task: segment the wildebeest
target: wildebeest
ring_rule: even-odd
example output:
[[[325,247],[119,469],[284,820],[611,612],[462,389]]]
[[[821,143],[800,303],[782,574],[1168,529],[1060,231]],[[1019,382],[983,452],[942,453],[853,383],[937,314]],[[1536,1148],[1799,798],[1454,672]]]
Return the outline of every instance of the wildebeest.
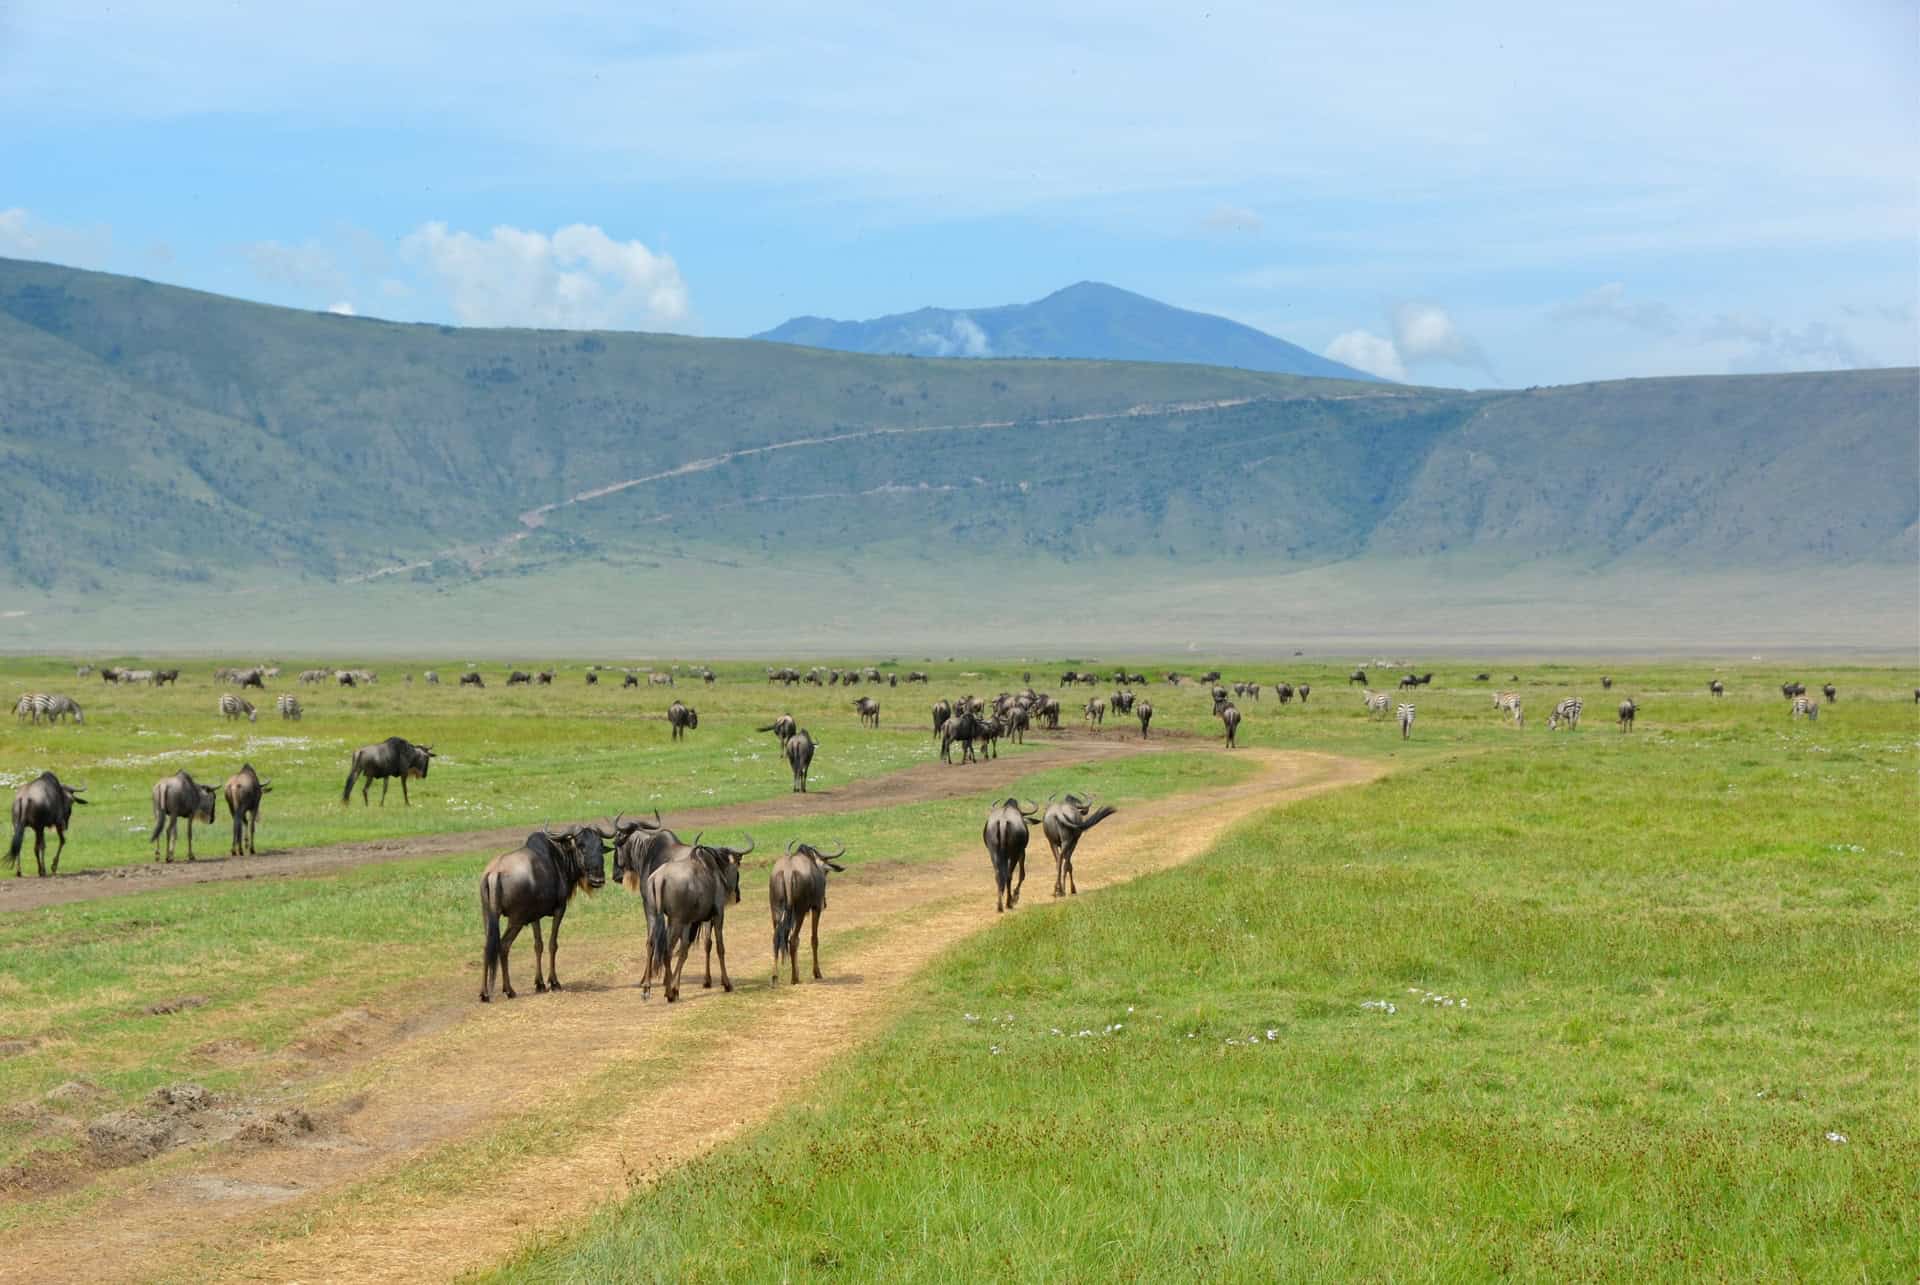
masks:
[[[921,671],[910,671],[906,676],[907,683],[920,683],[924,684],[930,681],[929,675]]]
[[[363,806],[369,803],[368,795],[372,779],[382,779],[382,806],[392,778],[400,778],[403,790],[403,804],[411,806],[407,782],[411,779],[424,779],[428,774],[430,762],[435,755],[430,745],[417,746],[395,735],[382,742],[360,748],[353,753],[342,796],[343,804],[348,803],[356,778],[364,778],[362,786]]]
[[[1278,681],[1272,687],[1277,700],[1283,705],[1291,703],[1295,693],[1293,686],[1285,681]]]
[[[949,701],[943,699],[935,702],[931,708],[934,734],[938,735],[953,712],[953,707]]]
[[[1304,705],[1307,701],[1311,691],[1311,685],[1303,683],[1299,685],[1297,691],[1300,701]]]
[[[1618,708],[1619,727],[1624,731],[1631,731],[1637,714],[1637,705],[1631,698],[1621,702]]]
[[[793,772],[793,792],[807,793],[807,778],[816,743],[803,728],[785,740],[783,750]]]
[[[1781,684],[1781,690],[1784,698],[1789,700],[1805,694],[1805,684],[1796,681]]]
[[[783,745],[794,735],[797,729],[797,721],[789,714],[778,715],[770,724],[754,729],[760,732],[771,732],[777,741]]]
[[[303,715],[303,708],[298,699],[290,695],[282,695],[276,699],[276,707],[284,720],[300,721]]]
[[[510,947],[523,926],[533,925],[537,992],[562,989],[556,970],[559,929],[572,895],[583,888],[591,892],[606,884],[604,840],[614,838],[614,829],[583,824],[557,833],[549,826],[529,835],[520,848],[493,858],[480,880],[480,901],[483,924],[483,980],[480,1002],[490,1002],[496,968],[505,997],[515,998],[508,967]],[[551,933],[544,947],[546,955],[545,976],[541,976],[543,944],[539,919],[552,918]],[[508,920],[505,933],[500,932],[500,918]]]
[[[469,686],[484,689],[485,685],[483,677],[479,672],[470,671],[462,674],[459,680],[459,685],[464,687]]]
[[[545,686],[550,686],[555,676],[555,671],[551,670],[539,671],[536,676],[537,684]]]
[[[173,862],[178,823],[184,817],[187,821],[188,861],[195,860],[193,849],[193,825],[196,820],[209,824],[214,821],[218,795],[212,786],[199,785],[184,769],[154,784],[151,797],[155,823],[149,840],[155,844],[155,860],[162,858],[159,842],[162,830],[166,830],[165,861]]]
[[[723,990],[733,990],[726,968],[723,928],[726,905],[740,901],[739,882],[741,859],[752,847],[743,851],[700,844],[698,836],[685,855],[661,860],[644,882],[649,911],[648,972],[642,986],[643,998],[650,996],[653,967],[661,967],[663,988],[669,1003],[678,999],[687,955],[702,926],[707,926],[708,968],[706,986],[712,985],[711,965],[713,953],[718,953]]]
[[[640,686],[639,676],[631,671],[624,673],[622,687],[629,688]]]
[[[852,703],[853,707],[859,716],[862,726],[878,729],[880,723],[880,707],[878,702],[869,697],[863,697]]]
[[[1709,687],[1710,694],[1715,697],[1723,697],[1725,692],[1725,686],[1723,682],[1717,678],[1710,680]]]
[[[1602,675],[1600,680],[1603,690],[1610,690],[1613,684],[1613,681],[1610,675]]]
[[[952,744],[959,742],[963,747],[962,764],[977,762],[976,744],[988,741],[988,720],[975,713],[968,703],[963,702],[961,709],[950,717],[940,728],[942,760],[951,764],[950,752]]]
[[[667,710],[667,719],[671,728],[670,740],[677,741],[682,740],[687,730],[697,729],[698,725],[697,711],[676,700]]]
[[[1015,798],[1009,797],[990,807],[982,835],[996,877],[996,912],[1003,912],[1016,904],[1025,875],[1025,858],[1029,835],[1029,823],[1040,820],[1037,804],[1028,803],[1024,806]]]
[[[1077,886],[1074,881],[1072,860],[1075,847],[1083,834],[1116,811],[1112,806],[1106,804],[1095,810],[1090,801],[1069,792],[1061,802],[1050,801],[1044,815],[1043,829],[1056,863],[1055,896],[1077,895]]]
[[[506,686],[527,685],[532,684],[532,676],[529,672],[516,670],[509,673],[506,680]]]
[[[1226,748],[1231,749],[1237,747],[1237,729],[1241,721],[1240,711],[1229,701],[1217,701],[1214,708],[1214,713],[1223,723],[1226,735]]]
[[[1103,698],[1095,697],[1089,699],[1083,707],[1083,714],[1089,725],[1098,726],[1103,725],[1108,702]]]
[[[154,686],[167,685],[176,685],[180,672],[177,668],[154,671],[151,676],[151,680]]]
[[[1473,681],[1480,682],[1490,681],[1490,673],[1486,672],[1480,672],[1475,675]]]
[[[233,831],[230,855],[257,854],[256,837],[258,819],[263,796],[272,789],[271,779],[261,780],[250,764],[244,764],[240,772],[228,778],[223,787],[223,793],[229,810]]]
[[[1357,669],[1350,674],[1347,681],[1350,685],[1356,682],[1364,686],[1368,685],[1369,680],[1365,669]]]
[[[1150,701],[1140,700],[1134,711],[1139,721],[1143,740],[1149,736],[1149,726],[1153,718],[1154,708]]]
[[[802,924],[810,919],[813,978],[822,979],[818,958],[818,932],[820,916],[826,905],[827,873],[845,870],[838,862],[846,854],[844,843],[836,853],[826,854],[811,845],[790,841],[785,855],[776,862],[769,876],[769,900],[773,929],[773,958],[772,983],[777,985],[780,962],[784,953],[790,964],[790,982],[798,984],[797,934]]]
[[[1826,703],[1831,704],[1835,703],[1837,699],[1837,689],[1835,685],[1831,683],[1823,684],[1822,691]]]
[[[109,666],[101,666],[99,673],[104,683],[119,683],[121,671],[117,667]]]
[[[585,681],[586,685],[598,685],[599,679],[598,673],[590,670],[585,675]]]
[[[432,670],[424,671],[423,680],[428,685],[440,685],[440,678],[437,671]]]
[[[45,856],[44,830],[53,827],[58,841],[51,869],[56,876],[74,804],[86,805],[89,801],[79,797],[86,787],[67,787],[51,772],[45,770],[41,775],[17,788],[11,809],[12,833],[7,859],[18,877],[24,873],[21,858],[25,831],[31,827],[35,834],[34,851],[39,876],[45,877],[48,872]]]
[[[220,713],[230,721],[244,717],[250,722],[258,721],[254,706],[250,702],[231,694],[223,694],[219,699],[218,705]]]

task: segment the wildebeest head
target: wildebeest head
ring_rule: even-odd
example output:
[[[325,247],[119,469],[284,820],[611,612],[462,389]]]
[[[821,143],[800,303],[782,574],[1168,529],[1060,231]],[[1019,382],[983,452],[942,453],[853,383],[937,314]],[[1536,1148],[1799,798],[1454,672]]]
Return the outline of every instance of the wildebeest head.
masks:
[[[812,845],[790,839],[787,849],[789,855],[797,854],[805,856],[835,872],[844,872],[844,867],[837,862],[844,857],[846,850],[843,842],[838,851],[830,854],[824,853]]]
[[[570,859],[572,866],[572,883],[591,892],[605,886],[607,878],[605,855],[607,841],[614,838],[616,832],[610,827],[604,828],[590,824],[571,827],[556,833],[549,824],[542,831],[556,852]]]
[[[735,848],[718,845],[706,845],[701,842],[701,835],[697,834],[691,846],[697,854],[704,854],[712,859],[714,867],[722,880],[728,902],[738,904],[741,900],[740,885],[740,872],[743,858],[754,850],[755,845],[751,835],[747,835],[747,847]]]
[[[196,794],[193,804],[193,819],[210,824],[215,818],[215,810],[218,793],[214,787],[195,783],[194,787]]]
[[[407,767],[406,776],[410,779],[425,779],[428,774],[429,765],[435,754],[431,746],[422,745],[413,747],[413,753]]]

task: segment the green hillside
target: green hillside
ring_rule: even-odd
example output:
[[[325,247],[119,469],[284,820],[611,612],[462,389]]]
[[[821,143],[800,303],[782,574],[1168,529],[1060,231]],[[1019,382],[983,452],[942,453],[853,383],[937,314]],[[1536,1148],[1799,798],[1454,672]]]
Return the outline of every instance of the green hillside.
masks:
[[[0,260],[0,499],[17,518],[1,527],[0,574],[25,605],[0,621],[0,646],[33,642],[5,620],[105,612],[73,635],[129,641],[126,610],[243,593],[329,603],[330,619],[375,607],[382,584],[425,586],[468,602],[554,607],[559,586],[674,597],[693,611],[775,585],[787,610],[826,617],[808,581],[874,611],[893,599],[1080,581],[1104,586],[1072,622],[1107,637],[1103,615],[1177,639],[1183,627],[1125,599],[1157,585],[1224,603],[1332,565],[1438,565],[1400,580],[1441,603],[1529,565],[1592,579],[1644,576],[1749,584],[1736,573],[1817,572],[1824,587],[1867,585],[1873,611],[1898,621],[1917,559],[1914,371],[1649,380],[1503,393],[1404,388],[1184,364],[878,357],[762,343],[627,333],[472,330],[305,313],[52,265]],[[1320,633],[1366,633],[1364,620],[1342,619]]]

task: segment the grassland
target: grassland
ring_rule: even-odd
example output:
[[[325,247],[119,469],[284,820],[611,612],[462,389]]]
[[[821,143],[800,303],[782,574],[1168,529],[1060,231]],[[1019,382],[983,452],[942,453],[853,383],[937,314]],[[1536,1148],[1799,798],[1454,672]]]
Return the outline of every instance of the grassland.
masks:
[[[995,926],[923,976],[919,999],[878,1042],[840,1058],[818,1095],[578,1230],[533,1244],[501,1269],[502,1279],[1028,1278],[1530,1276],[1912,1277],[1920,1235],[1912,987],[1920,952],[1915,713],[1909,672],[1861,666],[1718,666],[1733,694],[1710,700],[1701,665],[1621,666],[1603,694],[1599,667],[1490,662],[1439,669],[1410,742],[1363,713],[1343,665],[1303,660],[1229,667],[1229,677],[1312,683],[1309,705],[1242,702],[1246,742],[1392,761],[1387,779],[1255,819],[1194,864]],[[184,1078],[228,1094],[274,1096],[324,1062],[341,1015],[374,1009],[394,1020],[467,1001],[477,967],[471,881],[488,850],[310,878],[238,883],[0,916],[0,1100],[29,1105],[79,1079],[102,1111]],[[867,775],[931,755],[914,710],[939,695],[1053,682],[1072,659],[1024,665],[935,664],[932,688],[877,693],[897,730],[859,734],[840,691],[767,689],[757,666],[722,667],[715,689],[686,691],[704,715],[692,745],[665,746],[661,690],[584,689],[576,663],[550,691],[408,689],[389,665],[378,688],[313,694],[303,734],[358,744],[392,730],[455,746],[409,809],[340,809],[333,747],[288,749],[290,785],[271,796],[263,837],[289,844],[504,824],[660,804],[664,810],[785,793],[786,774],[752,724],[789,708]],[[89,706],[86,728],[7,728],[2,768],[16,777],[46,761],[139,799],[141,834],[85,816],[68,861],[145,861],[144,789],[172,764],[118,762],[182,749],[231,754],[202,664],[189,689],[86,691],[48,661],[0,665],[0,681],[76,693]],[[797,837],[847,841],[854,858],[840,906],[897,866],[944,857],[976,841],[980,798],[818,816],[756,832],[764,849]],[[36,1183],[86,1175],[80,1142],[26,1110],[0,1118],[1,1229],[110,1198],[102,1184],[35,1196]],[[1013,788],[1028,796],[1089,786],[1126,806],[1230,779],[1234,759],[1170,737],[1167,752],[1032,773]],[[601,961],[569,981],[628,981],[617,943],[637,939],[637,905],[613,892],[569,915],[568,950]],[[1204,694],[1156,682],[1156,731],[1213,732]],[[1841,688],[1819,723],[1790,722],[1776,687],[1787,676]],[[1530,726],[1505,725],[1472,675],[1483,668],[1526,694]],[[1577,692],[1589,705],[1581,732],[1548,734],[1540,725],[1553,697]],[[550,1141],[504,1131],[485,1153],[523,1164]],[[1611,706],[1625,694],[1643,705],[1634,733],[1614,729]],[[596,1127],[589,1110],[551,1117],[570,1131]],[[1149,676],[1199,665],[1135,662]]]

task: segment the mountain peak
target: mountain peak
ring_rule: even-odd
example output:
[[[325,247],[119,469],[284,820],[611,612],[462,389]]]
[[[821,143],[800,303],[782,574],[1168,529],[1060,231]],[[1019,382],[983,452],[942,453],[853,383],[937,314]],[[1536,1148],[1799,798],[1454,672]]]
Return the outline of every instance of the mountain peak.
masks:
[[[810,316],[797,317],[752,338],[850,352],[938,357],[1009,357],[1164,362],[1234,367],[1271,373],[1379,382],[1373,376],[1227,318],[1182,309],[1107,283],[1082,279],[1030,303],[971,309],[929,307],[863,321],[842,321]]]

